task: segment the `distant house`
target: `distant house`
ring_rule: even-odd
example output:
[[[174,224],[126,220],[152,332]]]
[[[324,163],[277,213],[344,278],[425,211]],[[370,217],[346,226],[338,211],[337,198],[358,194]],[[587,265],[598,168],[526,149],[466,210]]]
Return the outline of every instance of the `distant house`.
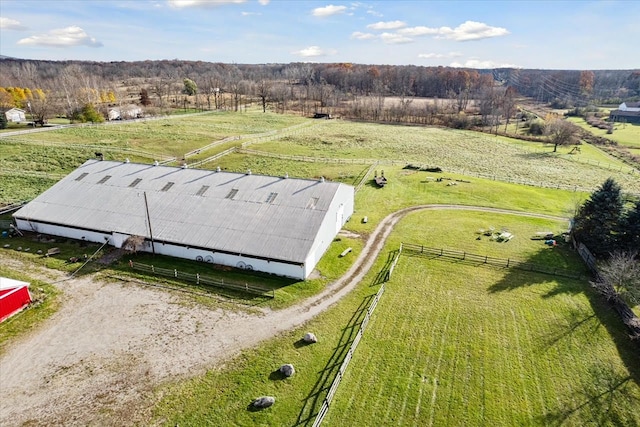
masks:
[[[619,110],[624,111],[636,112],[640,112],[640,102],[625,102],[621,104],[620,103]]]
[[[26,120],[25,111],[21,109],[17,108],[10,108],[12,109],[5,110],[4,113],[6,118],[8,122],[13,122],[18,123],[27,121]]]
[[[141,107],[131,104],[132,105],[127,105],[113,108],[108,111],[108,120],[122,120],[133,119],[142,117],[143,112]]]
[[[618,109],[610,111],[610,115],[609,120],[613,122],[635,123],[640,124],[640,102],[623,102]]]

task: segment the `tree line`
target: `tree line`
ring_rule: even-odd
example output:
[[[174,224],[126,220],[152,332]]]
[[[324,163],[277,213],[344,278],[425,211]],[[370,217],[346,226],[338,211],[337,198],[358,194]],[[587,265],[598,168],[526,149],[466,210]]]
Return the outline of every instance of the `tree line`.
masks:
[[[578,104],[599,95],[611,97],[640,97],[640,71],[558,71],[506,69],[484,70],[438,67],[375,65],[344,63],[311,64],[307,63],[273,64],[230,64],[175,60],[122,62],[61,61],[40,61],[5,58],[0,60],[0,88],[0,107],[14,106],[23,108],[29,101],[32,114],[42,117],[53,114],[72,117],[90,104],[104,114],[107,107],[136,103],[160,111],[174,108],[240,111],[247,103],[258,103],[263,109],[311,115],[315,112],[327,112],[359,119],[444,125],[461,128],[477,125],[497,128],[500,121],[509,123],[516,110],[515,97],[519,94],[546,102],[559,98],[562,103]],[[433,98],[433,103],[417,103],[415,98]],[[464,115],[465,111],[477,117],[474,122]]]

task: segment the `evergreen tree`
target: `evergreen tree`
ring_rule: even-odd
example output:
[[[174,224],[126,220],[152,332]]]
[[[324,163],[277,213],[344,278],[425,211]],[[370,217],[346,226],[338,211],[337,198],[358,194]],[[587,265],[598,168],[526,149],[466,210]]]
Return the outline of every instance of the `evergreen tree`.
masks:
[[[640,199],[635,204],[623,217],[621,222],[620,245],[622,250],[631,251],[640,251]]]
[[[617,239],[622,220],[623,202],[620,186],[610,177],[603,183],[601,187],[592,193],[589,199],[582,206],[574,219],[574,235],[577,240],[585,244],[596,257],[608,258],[611,252],[616,249]]]
[[[0,110],[0,129],[4,129],[8,127],[8,122],[4,111]]]

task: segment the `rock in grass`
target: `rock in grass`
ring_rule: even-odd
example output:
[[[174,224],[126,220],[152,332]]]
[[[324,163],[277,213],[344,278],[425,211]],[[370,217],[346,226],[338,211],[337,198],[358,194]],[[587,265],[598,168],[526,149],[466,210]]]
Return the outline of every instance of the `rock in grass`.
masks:
[[[292,364],[284,364],[286,365],[282,365],[279,369],[280,372],[287,377],[290,377],[295,374],[295,369]]]
[[[269,396],[262,396],[258,398],[257,398],[252,401],[252,406],[256,408],[266,408],[272,406],[275,402],[275,397]]]
[[[306,333],[303,339],[306,343],[315,343],[317,342],[317,338],[314,334],[309,332],[310,333]]]

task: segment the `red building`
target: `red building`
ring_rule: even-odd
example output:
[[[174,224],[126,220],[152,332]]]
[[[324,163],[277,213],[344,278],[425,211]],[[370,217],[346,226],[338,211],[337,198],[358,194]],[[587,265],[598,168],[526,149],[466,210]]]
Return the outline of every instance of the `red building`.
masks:
[[[0,276],[0,322],[1,322],[25,308],[31,301],[31,296],[28,289],[29,283],[6,278]]]

